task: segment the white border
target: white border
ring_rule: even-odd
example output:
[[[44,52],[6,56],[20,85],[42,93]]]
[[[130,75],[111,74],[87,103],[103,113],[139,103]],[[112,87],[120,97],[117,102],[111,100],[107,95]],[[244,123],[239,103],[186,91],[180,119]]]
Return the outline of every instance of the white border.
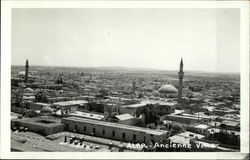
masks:
[[[95,158],[108,159],[113,158],[126,159],[131,158],[160,159],[175,159],[179,158],[192,159],[199,159],[203,158],[210,159],[243,159],[249,152],[249,2],[247,1],[170,1],[2,1],[1,4],[1,118],[0,143],[1,154],[0,158],[25,159],[43,159],[47,158],[54,159],[70,159],[74,158],[76,159]],[[99,152],[101,153],[83,152],[51,152],[47,153],[41,152],[10,152],[10,96],[11,50],[11,8],[240,8],[241,18],[240,46],[241,50],[240,56],[241,64],[241,152],[232,153],[230,152],[195,153],[183,152],[182,153],[176,152],[168,152],[160,153],[156,152],[150,153],[129,153],[123,152],[115,153]]]

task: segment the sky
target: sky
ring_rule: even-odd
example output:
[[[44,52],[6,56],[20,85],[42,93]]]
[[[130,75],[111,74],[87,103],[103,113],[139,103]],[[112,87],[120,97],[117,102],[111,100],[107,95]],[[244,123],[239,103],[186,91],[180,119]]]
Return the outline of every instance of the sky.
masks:
[[[12,65],[24,65],[26,59],[29,59],[30,66],[34,65],[47,66],[99,67],[108,66],[116,66],[136,68],[147,68],[169,70],[178,70],[181,57],[183,58],[184,64],[184,71],[189,70],[215,72],[240,72],[240,14],[239,9],[190,9],[150,8],[144,9],[140,8],[110,9],[101,8],[93,9],[88,8],[86,9],[12,9],[12,51],[11,60]]]

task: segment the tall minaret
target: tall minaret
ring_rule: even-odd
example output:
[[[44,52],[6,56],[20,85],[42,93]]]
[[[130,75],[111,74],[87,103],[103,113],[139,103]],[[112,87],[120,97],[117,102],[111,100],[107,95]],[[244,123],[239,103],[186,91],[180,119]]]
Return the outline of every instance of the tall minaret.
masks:
[[[183,61],[181,57],[180,68],[178,73],[179,77],[179,81],[178,96],[178,103],[180,104],[182,101],[182,94],[183,80],[184,75],[183,68]]]
[[[29,67],[29,63],[27,58],[25,68],[25,83],[29,82],[28,81]]]
[[[132,83],[132,93],[135,94],[136,86],[136,82],[134,80]]]

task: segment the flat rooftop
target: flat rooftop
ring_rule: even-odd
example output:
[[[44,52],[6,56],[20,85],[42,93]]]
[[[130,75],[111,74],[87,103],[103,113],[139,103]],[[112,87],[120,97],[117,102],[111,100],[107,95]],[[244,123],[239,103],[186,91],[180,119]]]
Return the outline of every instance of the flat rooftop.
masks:
[[[17,122],[22,122],[28,124],[26,123],[33,125],[31,124],[36,125],[37,125],[45,127],[52,127],[60,125],[63,125],[60,123],[60,119],[57,119],[49,117],[36,117],[34,118],[29,118],[17,119],[13,119],[10,121]]]
[[[181,133],[168,138],[170,139],[170,141],[174,143],[184,144],[188,145],[186,144],[190,144],[190,141],[188,141],[192,138],[198,137],[196,138],[201,139],[205,137],[204,135],[198,134],[191,132],[186,131],[186,132]]]
[[[134,104],[126,105],[120,107],[130,108],[134,108],[141,107],[145,106],[149,104],[156,104],[168,106],[173,106],[177,104],[178,103],[172,102],[161,101],[151,100],[143,100],[142,102]]]
[[[65,120],[79,122],[84,122],[86,123],[99,125],[104,126],[118,128],[122,129],[131,130],[147,133],[147,134],[160,135],[168,133],[168,131],[164,130],[155,130],[147,128],[140,127],[128,125],[121,124],[109,122],[103,121],[94,120],[90,119],[75,117],[68,117],[66,118],[62,118]]]
[[[183,115],[179,115],[171,114],[166,116],[169,117],[173,117],[187,119],[197,120],[200,118],[196,117],[192,117]]]
[[[193,127],[196,128],[201,129],[205,129],[209,128],[209,126],[204,124],[200,124]]]
[[[221,124],[224,124],[228,126],[240,126],[240,122],[231,121],[227,120],[223,120],[225,121],[221,122]]]
[[[136,108],[145,106],[147,103],[135,103],[137,104],[133,104],[121,106],[121,107],[128,108]]]
[[[71,101],[67,101],[57,102],[53,103],[54,105],[65,106],[77,105],[84,104],[88,103],[88,101],[82,100],[73,100]]]
[[[179,135],[184,137],[191,138],[198,137],[196,138],[201,139],[205,137],[204,135],[195,133],[194,132],[186,131],[184,132],[177,135]]]
[[[118,118],[118,119],[124,121],[122,120],[127,120],[135,118],[133,116],[127,113],[125,114],[116,115],[115,117]]]
[[[75,113],[71,113],[68,115],[79,117],[93,119],[100,120],[104,118],[104,115],[91,113],[77,111]]]
[[[172,143],[176,143],[186,145],[190,144],[190,143],[189,139],[183,136],[177,135],[173,135],[175,136],[169,137],[169,138]]]
[[[169,106],[173,106],[177,104],[176,102],[170,102],[159,100],[145,100],[141,102],[144,102],[142,103],[151,104],[156,104]]]
[[[39,102],[37,102],[33,104],[45,106],[50,106],[51,104]]]

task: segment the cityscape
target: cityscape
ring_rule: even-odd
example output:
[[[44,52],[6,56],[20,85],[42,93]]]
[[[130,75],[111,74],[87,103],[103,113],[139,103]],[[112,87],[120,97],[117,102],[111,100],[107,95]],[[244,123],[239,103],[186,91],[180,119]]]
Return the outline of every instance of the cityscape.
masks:
[[[177,65],[180,71],[173,71],[125,68],[126,67],[101,67],[91,68],[31,66],[32,62],[27,59],[23,66],[11,66],[11,151],[40,152],[44,151],[63,152],[222,152],[238,152],[240,148],[240,74],[197,72],[185,71],[185,59],[181,58]]]
[[[11,61],[10,96],[11,119],[6,119],[10,124],[10,152],[17,152],[68,152],[116,152],[239,152],[244,150],[243,136],[246,129],[239,126],[244,125],[244,116],[240,114],[246,106],[241,98],[244,75],[241,71],[244,62],[241,47],[241,10],[237,8],[164,8],[159,7],[139,8],[118,8],[114,7],[108,8],[15,8],[11,9]]]

